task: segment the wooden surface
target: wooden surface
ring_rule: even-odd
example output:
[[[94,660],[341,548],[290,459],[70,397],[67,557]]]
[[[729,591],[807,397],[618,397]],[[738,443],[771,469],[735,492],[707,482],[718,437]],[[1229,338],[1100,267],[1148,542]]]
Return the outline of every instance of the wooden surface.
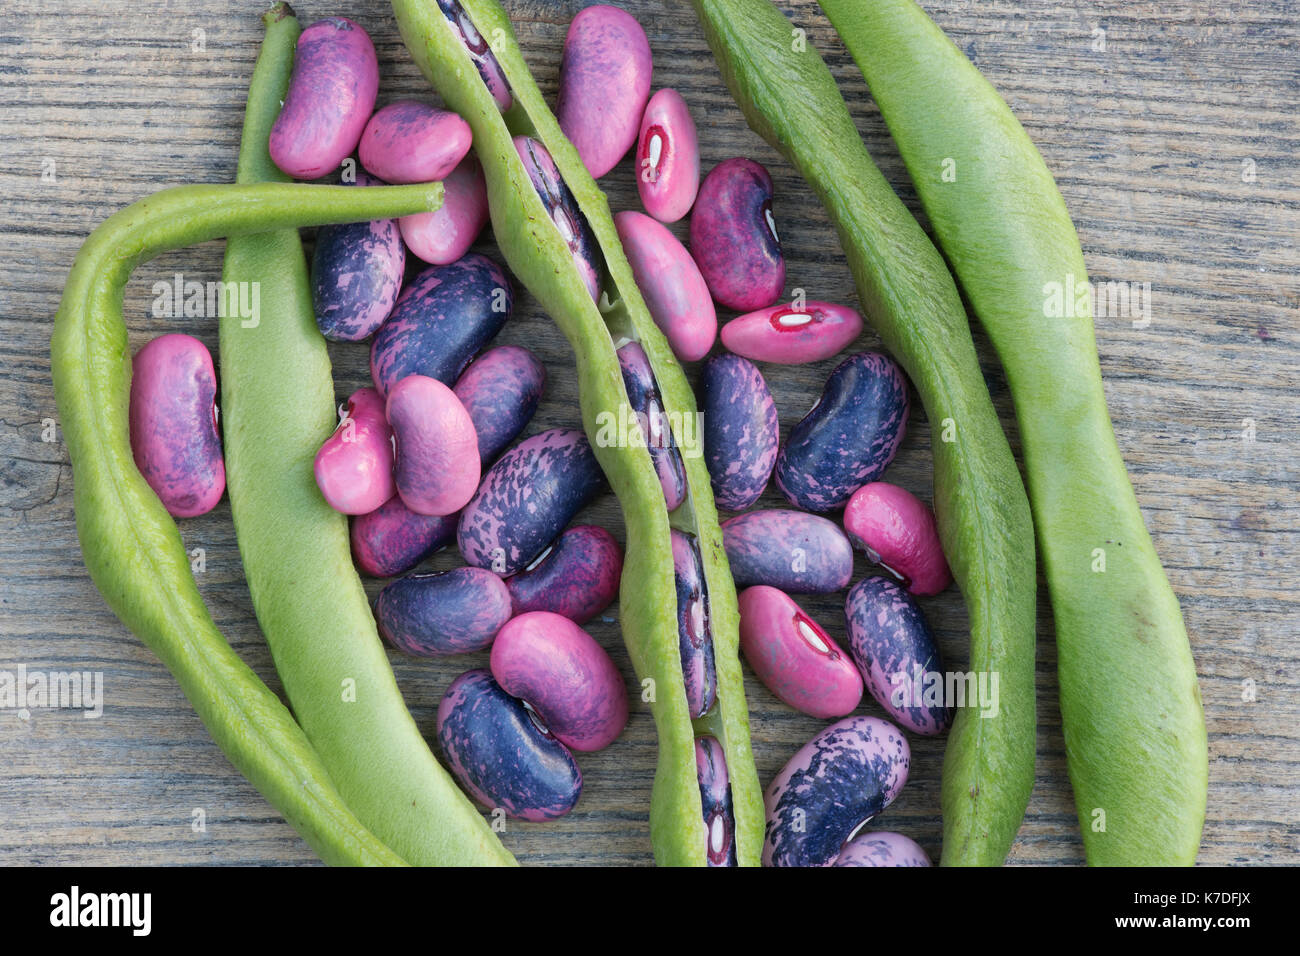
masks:
[[[1097,335],[1112,417],[1150,530],[1181,601],[1195,652],[1209,730],[1210,792],[1201,863],[1294,863],[1300,835],[1296,620],[1296,386],[1300,175],[1295,105],[1300,96],[1295,7],[1286,0],[1207,2],[934,0],[925,6],[1010,102],[1054,171],[1078,227],[1092,279],[1151,283],[1151,323],[1137,329],[1129,318],[1098,319]],[[109,613],[80,562],[65,445],[42,441],[43,421],[55,418],[47,344],[63,281],[81,240],[110,213],[164,186],[232,179],[246,87],[261,34],[262,3],[14,2],[0,28],[0,119],[6,145],[0,225],[5,253],[0,293],[0,669],[102,671],[105,703],[99,720],[68,710],[0,711],[0,864],[310,863],[314,855],[217,750],[165,668]],[[699,122],[704,169],[729,156],[748,155],[771,169],[791,291],[852,303],[852,283],[824,213],[795,174],[747,128],[721,82],[685,0],[632,0],[656,56],[655,86],[677,86]],[[576,812],[550,825],[511,824],[502,839],[526,863],[648,864],[647,802],[655,752],[652,719],[641,704],[620,741],[605,751],[580,757],[586,788]],[[1050,612],[1041,587],[1036,787],[1011,862],[1076,864],[1083,860],[1063,757]],[[187,547],[206,549],[200,589],[232,646],[278,690],[242,576],[227,502],[205,517],[180,523]],[[217,243],[164,256],[138,270],[125,300],[133,349],[163,331],[188,330],[216,350],[215,321],[151,319],[152,285],[179,272],[201,281],[219,278],[222,247]],[[549,392],[530,430],[577,424],[570,350],[531,298],[523,293],[499,342],[531,346],[550,370]],[[862,80],[814,4],[785,7],[830,62],[874,157],[914,209],[915,200]],[[382,69],[380,101],[434,95],[408,58],[384,3],[300,4],[302,22],[344,13],[373,35]],[[905,832],[938,855],[941,741],[914,739],[912,779],[878,826]],[[564,28],[582,3],[506,0],[531,67],[552,103]],[[753,743],[763,783],[823,724],[786,709],[749,676]],[[442,689],[483,655],[432,663],[389,655],[416,720],[429,733]],[[785,433],[813,402],[834,361],[799,369],[767,368]],[[929,426],[918,413],[888,479],[930,496]],[[965,620],[959,593],[924,601],[950,667],[965,666]],[[333,346],[338,394],[366,382],[366,347]],[[629,159],[603,180],[614,210],[637,207]],[[1009,398],[986,343],[978,341],[995,402],[1015,441]],[[842,594],[803,602],[814,616],[842,636]],[[615,622],[590,628],[631,678]],[[622,533],[616,503],[608,497],[582,516]],[[487,231],[478,248],[496,255]]]

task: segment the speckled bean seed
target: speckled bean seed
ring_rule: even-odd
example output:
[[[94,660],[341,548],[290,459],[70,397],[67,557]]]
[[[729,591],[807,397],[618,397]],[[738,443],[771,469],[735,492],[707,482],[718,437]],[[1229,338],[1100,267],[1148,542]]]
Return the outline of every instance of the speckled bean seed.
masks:
[[[748,159],[734,158],[720,163],[706,176],[699,189],[690,223],[690,249],[713,297],[720,304],[739,312],[760,309],[775,303],[784,287],[785,267],[772,209],[773,191],[772,180],[764,167]]]
[[[632,410],[658,476],[668,511],[674,511],[685,500],[687,488],[683,462],[668,420],[664,413],[653,371],[642,346],[636,342],[628,342],[618,348],[617,353],[623,380]]]
[[[808,715],[824,719],[844,716],[856,709],[862,694],[862,680],[852,660],[816,622],[786,594],[775,588],[759,585],[747,589],[739,594],[740,628],[740,645],[746,659],[762,683],[783,702]]]
[[[716,503],[721,508],[737,511],[750,507],[760,498],[768,483],[778,454],[779,428],[777,412],[770,392],[759,370],[749,361],[736,355],[721,353],[706,361],[701,378],[704,451]]]
[[[150,341],[134,356],[129,405],[129,431],[133,455],[140,472],[173,517],[193,517],[210,511],[220,499],[226,484],[216,401],[217,381],[212,359],[206,347],[194,337],[181,334],[166,334]]]
[[[550,154],[539,141],[525,136],[516,136],[513,141],[531,182],[548,214],[568,246],[575,265],[593,300],[598,300],[600,296],[602,265],[594,235],[572,192],[561,176]]]
[[[636,158],[637,184],[641,201],[647,212],[660,222],[669,223],[678,221],[690,211],[698,192],[700,172],[697,130],[685,101],[675,89],[658,90],[650,99],[641,120]]]
[[[386,419],[384,401],[373,388],[363,388],[352,394],[340,411],[340,423],[318,452],[314,461],[314,471],[318,487],[329,506],[344,514],[361,515],[376,510],[396,492],[393,474],[393,433]]]
[[[579,525],[569,528],[530,565],[505,581],[512,598],[515,615],[531,611],[549,611],[560,614],[583,625],[608,607],[617,596],[623,564],[622,550],[609,532],[598,526]]]
[[[381,590],[375,604],[375,613],[381,634],[395,647],[414,656],[431,657],[478,651],[488,647],[512,615],[509,594],[500,578],[490,572],[475,568],[459,568],[447,572],[409,575],[391,582]]]
[[[893,360],[881,353],[867,352],[850,356],[830,374],[821,397],[813,408],[792,430],[778,457],[775,469],[776,484],[791,503],[810,511],[825,512],[845,504],[858,488],[877,479],[894,458],[904,435],[909,408],[907,384],[902,371]]]
[[[443,181],[443,204],[438,210],[399,218],[398,223],[402,237],[411,253],[427,263],[445,265],[460,259],[467,253],[489,218],[486,180],[480,161],[470,152]]]
[[[430,266],[413,279],[401,293],[390,316],[378,330],[371,345],[370,368],[375,387],[383,396],[398,380],[413,374],[428,376],[451,386],[473,357],[499,332],[510,315],[513,299],[510,283],[499,266],[482,255],[469,254],[450,264]]]
[[[374,108],[378,86],[378,64],[373,44],[364,29],[347,18],[335,17],[319,21],[304,29],[297,43],[294,65],[283,107],[271,130],[269,144],[270,157],[283,172],[297,179],[316,179],[332,171],[353,151]]]
[[[740,316],[725,324],[721,331],[722,342],[729,350],[753,360],[781,364],[804,364],[830,358],[852,343],[862,331],[863,321],[859,313],[848,307],[817,301],[807,301],[798,306],[791,303],[776,305]]]
[[[716,700],[717,680],[708,595],[697,543],[694,537],[673,529],[670,533],[674,563],[677,602],[679,649],[689,714],[693,719],[707,715]]]
[[[860,835],[847,844],[833,865],[839,867],[931,867],[931,861],[922,848],[908,837],[892,832],[871,832]]]
[[[504,114],[513,104],[513,96],[508,82],[495,56],[486,41],[478,31],[458,0],[437,0],[439,7],[467,49],[476,68],[498,107]]]
[[[650,48],[645,32],[635,18],[615,6],[596,5],[584,8],[572,19],[565,39],[560,70],[557,115],[562,132],[571,140],[592,177],[597,179],[609,172],[633,145],[649,94],[653,66]]]
[[[546,375],[544,366],[530,350],[518,346],[503,346],[486,351],[467,367],[454,386],[455,393],[469,414],[477,435],[480,460],[485,467],[519,434],[532,418],[540,401],[545,384]]]
[[[604,749],[622,732],[628,718],[628,701],[624,681],[607,653],[582,628],[568,618],[545,610],[517,615],[501,628],[492,646],[490,665],[494,678],[505,691],[529,704],[555,737],[571,749],[586,752]]]
[[[790,759],[765,791],[767,824],[763,855],[764,866],[829,866],[836,861],[846,841],[863,824],[887,807],[898,795],[906,780],[910,763],[910,749],[901,731],[886,721],[870,716],[848,717],[824,729]]]
[[[371,577],[393,577],[410,570],[432,554],[454,541],[459,514],[440,516],[422,515],[412,511],[403,504],[399,495],[395,494],[376,510],[353,518],[350,531],[352,554],[360,572]]]
[[[696,361],[709,352],[717,336],[716,311],[706,283],[690,253],[666,227],[648,216],[634,211],[624,211],[615,215],[614,222],[638,287],[641,291],[652,318],[668,340],[676,356],[683,361]]]
[[[737,857],[734,836],[735,828],[729,777],[722,745],[712,736],[701,736],[695,740],[696,763],[707,843],[707,864],[711,867],[737,867]]]
[[[472,133],[468,123],[457,114],[413,100],[401,100],[382,107],[367,122],[358,145],[358,155],[363,167],[374,175],[391,184],[410,184],[443,180],[469,152],[472,141]]]
[[[545,729],[535,714],[523,703],[502,690],[487,669],[475,669],[459,676],[447,689],[437,711],[437,735],[449,768],[468,793],[487,809],[501,808],[512,817],[533,821],[557,819],[572,810],[581,795],[582,775],[569,749]]]
[[[419,375],[411,375],[401,380],[390,389],[387,401],[387,418],[393,430],[395,463],[394,475],[397,491],[408,508],[420,514],[449,515],[463,508],[475,493],[481,475],[476,432],[468,412],[452,390],[438,380]]]
[[[917,595],[933,595],[942,592],[953,580],[942,547],[933,513],[925,504],[903,488],[884,482],[875,482],[865,485],[853,494],[845,508],[842,522],[853,545],[865,551],[869,559],[899,579],[910,592]]]
[[[951,713],[944,696],[944,668],[937,644],[916,601],[898,584],[884,577],[865,578],[850,590],[846,603],[850,650],[868,689],[880,705],[905,728],[922,735],[936,735],[946,730],[951,721]]]
[[[462,513],[458,529],[458,546],[467,563],[508,577],[527,566],[552,542],[580,509],[591,501],[605,486],[604,476],[584,433],[571,429],[551,429],[527,439],[504,454],[486,473],[477,492]]]
[[[767,509],[736,516],[722,523],[723,540],[736,586],[768,585],[793,594],[833,593],[847,586],[851,580],[853,567],[852,546],[838,526],[828,519],[802,512],[783,509]]]

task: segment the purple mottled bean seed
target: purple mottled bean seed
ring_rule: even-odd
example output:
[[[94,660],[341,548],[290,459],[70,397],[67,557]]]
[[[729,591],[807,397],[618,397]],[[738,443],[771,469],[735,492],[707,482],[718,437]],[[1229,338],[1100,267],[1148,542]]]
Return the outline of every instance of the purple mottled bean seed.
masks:
[[[636,342],[629,342],[618,348],[617,355],[629,402],[660,482],[668,511],[674,511],[685,500],[687,488],[683,462],[668,419],[664,412],[653,370],[641,345]]]
[[[531,611],[549,611],[560,614],[583,625],[608,607],[617,595],[623,563],[622,550],[609,532],[597,526],[579,525],[568,529],[530,565],[505,581],[512,598],[515,615]]]
[[[413,374],[425,375],[451,386],[476,354],[500,331],[510,315],[513,299],[510,283],[499,266],[482,255],[469,254],[450,264],[431,266],[417,275],[400,294],[391,314],[377,332],[371,345],[370,368],[376,389],[383,395],[399,380]]]
[[[489,212],[485,174],[477,158],[470,152],[443,181],[443,204],[438,210],[401,217],[398,222],[402,236],[411,253],[427,263],[445,265],[454,262],[466,254],[488,220]]]
[[[593,300],[599,300],[601,277],[600,255],[594,235],[572,192],[562,178],[550,154],[539,141],[525,136],[516,136],[513,141],[518,154],[547,213],[568,246],[578,272]]]
[[[782,364],[804,364],[832,357],[853,342],[862,330],[863,320],[854,309],[820,301],[808,301],[797,307],[793,304],[776,305],[737,317],[722,327],[721,336],[724,346],[734,352],[752,360]]]
[[[683,361],[697,361],[711,349],[717,334],[716,312],[707,284],[687,250],[667,228],[653,219],[635,211],[624,211],[615,215],[614,222],[638,287],[642,293],[652,318],[668,340],[676,356]]]
[[[748,159],[736,158],[721,162],[706,176],[699,189],[690,223],[690,249],[713,297],[720,304],[737,311],[750,311],[771,305],[779,298],[785,282],[785,266],[772,212],[773,188],[771,178],[764,167]]]
[[[696,764],[706,836],[706,849],[707,865],[711,867],[733,867],[738,865],[734,836],[735,827],[729,777],[723,748],[713,736],[701,736],[695,740]]]
[[[637,184],[642,204],[650,215],[664,223],[677,222],[689,212],[695,200],[699,186],[700,170],[697,130],[685,101],[675,89],[658,90],[650,99],[641,120],[636,158]]]
[[[457,0],[437,0],[439,7],[466,48],[477,70],[501,112],[505,112],[511,107],[513,100],[511,88],[494,54],[461,5]]]
[[[462,674],[447,688],[437,712],[437,736],[449,769],[467,792],[485,808],[500,808],[513,817],[535,822],[560,818],[574,808],[581,794],[582,775],[570,751],[543,726],[535,714],[523,703],[502,690],[487,669],[475,669]]]
[[[405,249],[396,220],[386,219],[376,221],[324,226],[317,231],[311,273],[313,306],[317,325],[324,337],[333,341],[359,342],[373,334],[389,316],[400,292],[406,262]],[[384,185],[380,180],[361,172],[355,181],[358,186]]]
[[[782,701],[803,713],[822,719],[841,717],[853,712],[861,701],[863,682],[852,659],[840,649],[833,639],[788,596],[776,588],[759,585],[747,589],[738,596],[740,617],[740,645],[746,659],[762,683]]]
[[[477,433],[480,461],[486,466],[521,432],[531,419],[540,401],[545,384],[546,375],[544,366],[530,350],[518,346],[503,346],[484,352],[461,374],[454,387],[454,391],[468,412]]]
[[[953,580],[943,552],[934,515],[926,505],[903,488],[884,482],[872,482],[857,490],[846,505],[843,517],[844,527],[851,542],[866,552],[868,558],[896,577],[914,595],[933,595],[942,592]]]
[[[358,156],[364,168],[387,183],[410,184],[443,180],[469,152],[472,141],[472,133],[468,123],[457,114],[416,101],[404,100],[392,103],[375,112],[365,126],[358,145]]]
[[[937,644],[917,603],[900,585],[884,577],[865,578],[850,590],[846,603],[850,650],[870,693],[894,720],[916,733],[928,736],[941,734],[951,723],[951,710],[944,696],[945,672]]]
[[[367,514],[379,507],[396,492],[393,474],[393,433],[387,421],[383,400],[373,388],[362,388],[351,396],[341,410],[341,420],[335,431],[319,450],[314,461],[314,472],[317,484],[327,503],[335,510],[348,515]]]
[[[139,471],[173,517],[193,517],[210,511],[220,499],[225,487],[225,470],[217,422],[216,375],[208,349],[194,337],[181,334],[167,334],[151,340],[134,357],[129,406],[129,431],[133,455]]]
[[[702,372],[702,405],[704,450],[716,504],[722,508],[735,511],[743,510],[756,502],[767,487],[779,450],[779,426],[776,408],[767,385],[758,369],[749,361],[736,355],[721,353],[709,359]]]
[[[391,582],[380,591],[375,604],[375,613],[380,632],[394,647],[414,656],[432,657],[477,651],[488,647],[512,615],[509,594],[500,578],[490,572],[474,568],[459,568],[447,572],[409,575]]]
[[[859,827],[891,804],[906,782],[910,761],[910,749],[900,729],[876,717],[850,716],[824,729],[792,757],[764,792],[767,820],[762,863],[769,866],[826,866],[834,864],[844,845]]]
[[[768,509],[736,516],[722,523],[723,541],[736,586],[768,585],[793,594],[825,594],[840,590],[850,583],[853,567],[852,545],[837,525],[828,519],[802,512],[783,509]]]
[[[563,134],[572,142],[591,176],[597,179],[609,172],[633,145],[649,95],[653,66],[647,35],[633,16],[618,8],[606,5],[584,7],[573,19],[566,34],[560,70],[557,116]]]
[[[405,573],[454,540],[459,514],[440,516],[422,515],[412,511],[403,504],[399,495],[395,494],[375,511],[353,517],[350,534],[352,553],[359,570],[367,576],[385,578]]]
[[[816,405],[792,430],[776,462],[775,475],[777,485],[790,503],[810,511],[825,512],[845,504],[857,489],[877,479],[894,459],[905,432],[909,408],[907,385],[903,372],[893,360],[881,353],[869,352],[852,355],[832,372]]]
[[[270,130],[269,154],[280,170],[297,179],[316,179],[336,168],[355,149],[376,101],[378,85],[378,66],[374,47],[365,30],[351,20],[337,16],[313,23],[302,32],[297,43],[294,66],[282,109]]]
[[[606,651],[570,618],[544,610],[517,615],[501,628],[491,649],[490,668],[501,689],[529,704],[555,737],[571,749],[585,752],[601,750],[616,739],[627,723],[628,705],[625,683]]]
[[[932,865],[928,856],[918,844],[901,834],[890,832],[870,832],[858,836],[846,845],[833,865],[837,867],[928,867]]]
[[[397,491],[408,508],[420,514],[444,516],[458,511],[467,504],[477,488],[481,474],[475,428],[468,412],[452,390],[438,380],[413,374],[401,380],[390,390],[387,401],[387,418],[393,430],[395,463],[394,475]]]
[[[468,564],[508,576],[528,566],[559,534],[582,507],[591,502],[604,486],[604,476],[584,433],[570,429],[552,429],[529,438],[505,453],[486,473],[476,494],[462,513],[457,534],[459,550]]]
[[[697,543],[694,537],[673,529],[670,533],[674,565],[677,604],[679,648],[689,714],[692,719],[705,716],[716,701],[717,681],[708,593]]]

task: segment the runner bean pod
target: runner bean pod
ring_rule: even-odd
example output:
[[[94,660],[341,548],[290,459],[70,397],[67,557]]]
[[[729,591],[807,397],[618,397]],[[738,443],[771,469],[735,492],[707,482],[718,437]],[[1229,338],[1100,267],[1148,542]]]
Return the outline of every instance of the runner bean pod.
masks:
[[[690,222],[690,250],[715,300],[728,308],[743,311],[765,308],[777,300],[784,286],[785,266],[772,208],[773,186],[767,170],[756,162],[740,157],[721,162],[706,176],[699,189]]]
[[[886,832],[870,832],[858,836],[846,845],[833,865],[837,867],[928,867],[932,865],[929,858],[921,847],[912,840],[898,833]]]
[[[683,218],[693,206],[699,187],[700,171],[697,129],[684,99],[676,90],[665,88],[651,96],[641,120],[636,157],[637,186],[640,198],[647,212],[661,223],[673,223]]]
[[[697,543],[693,537],[674,529],[671,533],[675,573],[680,659],[690,717],[697,718],[705,716],[713,706],[717,692],[716,660],[713,643],[709,602]]]
[[[609,532],[598,526],[579,525],[568,528],[535,561],[505,581],[511,595],[515,615],[530,611],[549,611],[563,615],[578,624],[585,624],[608,607],[617,596],[619,579],[623,565],[622,550]]]
[[[444,516],[457,512],[467,504],[476,491],[481,474],[478,456],[478,441],[473,422],[468,412],[452,390],[438,380],[419,375],[410,375],[400,380],[389,391],[386,410],[393,437],[392,448],[395,460],[393,476],[397,491],[406,506],[417,513]]]
[[[912,594],[935,595],[946,589],[952,579],[942,548],[933,514],[925,504],[901,487],[884,482],[872,482],[857,490],[846,505],[843,516],[844,529],[853,545],[865,551],[869,559],[899,579]]]
[[[470,149],[472,134],[468,124],[456,114],[416,101],[403,100],[386,105],[371,116],[360,138],[358,156],[363,167],[372,174],[389,183],[402,184],[442,180],[460,163]]]
[[[486,466],[523,430],[531,419],[540,401],[545,384],[546,375],[544,366],[530,350],[518,346],[503,346],[486,351],[471,363],[457,380],[453,390],[472,420],[477,437],[480,460]]]
[[[673,437],[670,425],[664,415],[652,369],[641,345],[634,341],[620,346],[617,351],[624,384],[641,435],[649,451],[661,484],[667,509],[671,512],[680,506],[685,498],[687,489],[682,457]]]
[[[403,504],[399,495],[395,494],[377,510],[352,518],[350,537],[353,557],[361,573],[373,577],[394,577],[412,569],[426,558],[454,541],[459,514],[436,516],[416,514]]]
[[[792,594],[824,594],[841,590],[849,584],[853,569],[853,548],[838,526],[831,520],[802,512],[784,509],[765,509],[733,517],[722,523],[724,543],[736,586],[767,585]]]
[[[513,98],[509,84],[489,45],[475,27],[469,15],[457,0],[437,0],[438,5],[452,28],[454,34],[464,47],[468,57],[502,113],[510,109],[513,103]]]
[[[723,749],[716,739],[707,735],[696,738],[695,744],[697,768],[707,843],[707,861],[709,866],[724,867],[737,867],[734,814],[732,807],[730,785]]]
[[[780,364],[803,364],[830,358],[851,344],[863,330],[862,316],[849,307],[818,301],[808,301],[798,305],[791,303],[776,305],[737,317],[722,327],[721,340],[726,348],[749,359]]]
[[[637,284],[641,291],[653,320],[666,337],[675,355],[683,361],[695,361],[707,354],[716,339],[717,331],[716,311],[706,283],[691,255],[670,231],[654,219],[634,211],[625,211],[614,215],[614,222]]]
[[[466,254],[488,220],[488,206],[486,182],[478,158],[471,151],[444,180],[444,201],[441,208],[433,212],[404,217],[398,220],[402,237],[411,253],[427,263],[445,265],[456,261]]]
[[[512,615],[510,595],[501,579],[490,571],[474,568],[458,568],[442,573],[408,575],[391,582],[380,591],[375,603],[375,615],[381,635],[397,648],[415,656],[430,657],[478,651],[488,647]]]
[[[384,401],[373,388],[362,388],[353,394],[340,410],[340,421],[334,432],[321,446],[314,458],[313,467],[316,483],[326,502],[337,512],[350,515],[366,514],[377,509],[395,493],[393,470],[393,432],[386,417]]]
[[[779,422],[772,396],[759,370],[749,360],[727,353],[719,353],[706,362],[701,375],[704,450],[716,503],[724,509],[739,511],[751,506],[760,498],[768,483],[779,451]]]

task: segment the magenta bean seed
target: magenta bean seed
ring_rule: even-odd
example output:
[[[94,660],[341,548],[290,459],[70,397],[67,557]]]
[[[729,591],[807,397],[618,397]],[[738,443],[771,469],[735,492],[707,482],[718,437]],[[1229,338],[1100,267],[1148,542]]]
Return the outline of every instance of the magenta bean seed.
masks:
[[[658,387],[646,354],[638,342],[628,342],[617,349],[617,356],[630,405],[660,481],[668,511],[674,511],[685,500],[687,489],[683,462],[668,419],[664,413]]]
[[[486,668],[463,673],[447,689],[437,711],[437,736],[449,769],[468,793],[485,808],[502,809],[512,817],[532,821],[544,821],[562,817],[576,806],[581,793],[582,775],[569,749],[551,734],[527,705],[503,691]]]
[[[467,253],[489,218],[486,180],[480,161],[470,152],[443,181],[443,204],[438,210],[399,218],[398,223],[402,236],[411,253],[427,263],[445,265],[455,262]]]
[[[625,682],[607,653],[582,628],[565,616],[538,610],[516,616],[501,628],[491,648],[490,665],[494,678],[506,692],[528,703],[556,738],[572,749],[582,752],[597,751],[611,744],[625,728],[629,712]]]
[[[892,803],[906,782],[910,761],[910,749],[901,731],[885,720],[866,716],[848,717],[824,729],[790,759],[765,791],[767,823],[762,863],[768,866],[832,866],[845,844],[861,826]]]
[[[494,54],[474,25],[458,0],[437,0],[439,7],[455,32],[465,46],[481,77],[501,112],[506,112],[512,106],[513,100],[511,88]]]
[[[652,318],[668,340],[676,356],[683,361],[696,361],[709,352],[717,336],[717,316],[709,289],[694,260],[685,248],[667,228],[648,216],[634,211],[624,211],[615,215],[614,222],[638,287],[641,291]]]
[[[472,133],[468,123],[457,114],[416,101],[402,100],[387,105],[375,112],[364,128],[358,146],[358,155],[364,169],[386,182],[394,184],[410,184],[443,180],[465,157],[471,147]]]
[[[689,212],[697,195],[700,177],[699,153],[696,127],[685,101],[676,90],[666,88],[658,91],[650,99],[641,120],[636,158],[637,184],[642,204],[651,216],[663,223],[677,222]]]
[[[711,867],[733,867],[738,865],[734,836],[735,828],[729,777],[722,746],[713,736],[701,736],[695,742],[697,775],[701,797],[703,821],[705,826],[707,865]]]
[[[467,563],[508,577],[529,565],[562,531],[582,507],[591,502],[606,485],[603,474],[584,433],[571,429],[552,429],[533,436],[506,452],[486,473],[476,494],[462,513],[457,535],[459,549]]]
[[[486,467],[521,432],[531,419],[541,399],[546,377],[544,366],[530,350],[517,346],[502,346],[483,352],[461,375],[454,387],[455,392],[469,414],[476,431],[481,462]]]
[[[877,575],[862,580],[850,590],[846,603],[850,651],[871,694],[892,718],[914,733],[931,736],[941,733],[950,726],[952,713],[945,697],[946,677],[938,646],[916,601],[898,583]]]
[[[617,596],[623,564],[622,550],[609,532],[598,526],[577,525],[568,529],[530,565],[505,581],[511,595],[515,615],[531,611],[549,611],[563,615],[578,624],[584,624],[608,607]]]
[[[903,488],[884,482],[875,482],[865,485],[853,494],[845,508],[842,522],[853,545],[865,551],[869,559],[899,579],[913,595],[935,595],[945,590],[952,581],[952,575],[943,552],[934,515],[926,505]]]
[[[748,159],[736,158],[721,162],[706,176],[699,189],[690,223],[690,249],[714,299],[728,308],[743,312],[767,307],[778,299],[784,286],[785,267],[772,209],[773,191],[772,180],[764,167]]]
[[[366,123],[373,110],[378,88],[378,65],[373,43],[363,28],[347,18],[335,17],[318,21],[303,30],[296,47],[295,61],[283,107],[271,130],[269,141],[270,157],[283,172],[297,179],[316,179],[334,170],[356,147]]]
[[[698,545],[694,537],[674,529],[670,532],[674,565],[678,620],[679,650],[689,714],[693,719],[705,716],[716,701],[717,681],[709,602]]]
[[[861,700],[863,684],[854,662],[815,621],[786,594],[775,588],[759,585],[747,589],[739,595],[740,645],[746,659],[762,683],[783,702],[803,713],[822,719],[842,717],[853,712]]]
[[[825,594],[840,590],[850,584],[853,568],[853,551],[848,539],[834,522],[816,515],[784,509],[767,509],[736,516],[721,523],[724,545],[737,588],[766,584],[792,594]]]
[[[216,401],[217,383],[212,359],[206,347],[194,337],[175,333],[157,337],[141,348],[134,358],[129,403],[129,430],[134,459],[139,471],[173,517],[194,517],[208,512],[219,502],[226,484]]]
[[[653,66],[647,35],[633,16],[616,7],[596,4],[582,9],[571,22],[565,39],[560,70],[557,115],[561,129],[575,147],[592,177],[597,179],[609,172],[632,147],[649,95]]]
[[[441,573],[408,575],[391,582],[380,591],[375,604],[375,613],[380,632],[393,646],[409,654],[422,657],[434,657],[482,650],[490,645],[511,616],[510,596],[500,578],[488,571],[474,568],[459,568]]]
[[[859,313],[849,307],[816,301],[808,301],[798,306],[791,303],[772,306],[742,315],[723,325],[720,338],[727,349],[752,360],[781,364],[804,364],[830,358],[852,343],[863,329],[863,320]]]
[[[754,504],[766,488],[777,457],[779,445],[779,426],[777,412],[770,392],[759,370],[749,360],[727,353],[719,353],[706,362],[701,375],[704,450],[716,504],[722,508],[738,512]]]
[[[539,141],[525,136],[516,136],[513,141],[518,154],[545,209],[569,248],[575,264],[593,300],[599,300],[602,268],[595,238],[569,187],[563,180],[550,154]]]
[[[441,382],[425,376],[411,375],[401,380],[390,390],[387,401],[387,417],[393,431],[395,460],[395,484],[404,504],[414,512],[429,515],[449,515],[462,509],[474,494],[481,476],[477,435],[470,415],[453,391]]]
[[[352,553],[359,570],[367,576],[380,578],[393,577],[411,570],[425,559],[454,541],[458,514],[439,516],[417,514],[406,507],[396,493],[377,510],[353,518],[350,531]]]
[[[846,845],[833,865],[837,867],[930,867],[932,863],[927,855],[919,845],[905,836],[891,832],[869,832],[856,837]]]
[[[791,432],[778,457],[775,469],[776,483],[787,499],[799,508],[823,513],[845,504],[857,489],[877,479],[892,461],[904,436],[909,409],[908,387],[903,372],[893,360],[879,352],[867,352],[850,356],[830,374],[820,399]]]
[[[314,471],[318,487],[326,501],[334,510],[350,515],[362,515],[376,510],[396,492],[393,475],[393,433],[387,421],[383,400],[373,388],[363,388],[352,394],[340,411],[340,423],[318,452],[314,461]]]

